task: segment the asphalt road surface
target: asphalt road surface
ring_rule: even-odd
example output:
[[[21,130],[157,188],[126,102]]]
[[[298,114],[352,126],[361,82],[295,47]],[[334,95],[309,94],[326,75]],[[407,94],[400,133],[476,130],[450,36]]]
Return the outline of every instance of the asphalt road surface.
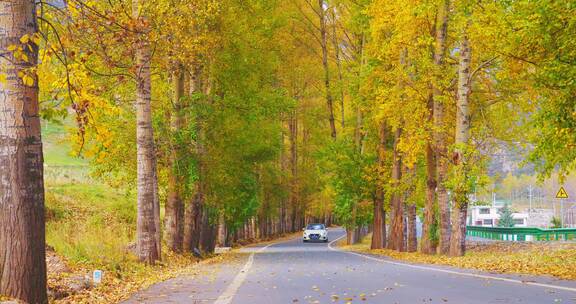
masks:
[[[298,239],[266,246],[246,248],[234,257],[223,263],[208,265],[197,276],[181,277],[158,284],[137,295],[125,303],[195,303],[240,304],[311,303],[513,303],[576,303],[576,282],[556,280],[551,278],[492,274],[452,268],[410,264],[395,261],[380,257],[369,256],[340,251],[325,243],[304,243]],[[345,232],[340,229],[329,230],[330,241],[343,237]]]

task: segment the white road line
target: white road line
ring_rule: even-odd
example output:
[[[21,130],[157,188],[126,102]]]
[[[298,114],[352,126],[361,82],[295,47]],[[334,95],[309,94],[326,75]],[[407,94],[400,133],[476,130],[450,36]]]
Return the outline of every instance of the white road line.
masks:
[[[238,290],[246,279],[249,271],[253,264],[254,260],[254,252],[250,254],[250,255],[246,263],[231,283],[226,289],[216,300],[213,304],[227,304],[231,303]],[[259,253],[276,243],[273,243],[259,249],[255,253]]]
[[[404,263],[391,261],[350,251],[345,251],[337,249],[332,247],[333,244],[346,236],[346,234],[330,242],[328,246],[330,250],[345,253],[362,257],[367,259],[376,261],[388,264],[407,267],[421,270],[441,272],[455,275],[471,277],[485,279],[501,281],[525,285],[529,285],[548,288],[552,289],[569,291],[576,292],[576,288],[573,288],[564,286],[541,283],[524,281],[519,280],[500,277],[479,274],[463,272],[452,270],[424,266]]]

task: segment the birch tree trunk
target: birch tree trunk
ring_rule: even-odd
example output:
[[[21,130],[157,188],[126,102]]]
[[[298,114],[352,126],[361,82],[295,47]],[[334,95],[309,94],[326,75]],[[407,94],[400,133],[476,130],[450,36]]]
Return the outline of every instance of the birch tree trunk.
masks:
[[[437,172],[437,187],[436,191],[438,202],[438,208],[440,216],[439,221],[439,252],[442,254],[448,254],[450,245],[450,221],[449,200],[445,183],[447,177],[448,165],[446,157],[447,151],[447,137],[445,129],[446,127],[445,120],[446,118],[444,102],[442,100],[442,90],[436,82],[433,86],[433,96],[434,106],[433,113],[435,153]],[[450,3],[449,0],[443,0],[439,9],[437,17],[437,22],[434,57],[434,63],[437,68],[437,73],[440,73],[444,65],[444,61],[446,49],[446,41],[448,22],[449,7]]]
[[[183,173],[179,163],[183,160],[182,147],[180,135],[184,121],[184,113],[185,106],[182,100],[184,93],[184,74],[181,66],[179,64],[172,76],[173,86],[173,109],[171,117],[171,138],[176,138],[172,142],[169,158],[169,164],[170,168],[168,180],[168,196],[165,208],[165,221],[166,243],[170,250],[177,252],[181,252],[183,248],[184,226],[184,208],[182,198],[182,189],[184,182],[182,175]]]
[[[460,166],[462,170],[466,170],[466,164],[467,160],[461,148],[464,145],[468,144],[470,132],[469,98],[471,90],[470,72],[471,51],[466,31],[464,32],[460,49],[461,54],[459,62],[458,83],[458,94],[456,114],[456,121],[455,140],[456,148],[454,158],[456,166]],[[462,256],[465,252],[466,228],[466,221],[468,205],[467,197],[463,197],[456,195],[457,200],[454,201],[454,206],[452,214],[452,237],[450,245],[450,256]],[[466,175],[468,172],[462,172]]]
[[[371,246],[371,249],[381,249],[386,247],[386,225],[385,221],[386,217],[384,206],[384,188],[382,184],[382,179],[378,177],[376,186],[376,197],[374,201],[374,209],[373,230]],[[385,168],[386,136],[386,126],[384,122],[381,122],[380,127],[379,134],[378,157],[378,176],[382,175]]]
[[[318,0],[319,5],[319,9],[318,13],[320,20],[320,40],[322,52],[322,61],[324,72],[324,76],[325,96],[328,109],[330,127],[331,131],[331,136],[334,140],[337,135],[336,131],[334,110],[332,93],[331,91],[330,74],[328,58],[327,26],[325,4],[325,0]]]
[[[343,81],[342,62],[340,56],[340,45],[338,41],[337,30],[337,24],[336,9],[335,6],[332,10],[332,41],[334,49],[336,64],[337,64],[338,78],[338,88],[340,100],[341,112],[340,110],[341,120],[341,127],[343,131],[345,124],[345,96],[343,87],[344,83]]]
[[[38,47],[31,42],[23,48],[28,60],[24,61],[11,55],[7,48],[11,45],[21,45],[19,39],[25,35],[30,36],[37,32],[35,1],[29,0],[10,0],[0,2],[0,53],[9,55],[0,57],[0,74],[6,75],[6,81],[0,83],[0,150],[0,294],[20,299],[29,303],[48,303],[46,288],[45,233],[43,171],[43,160],[38,98],[38,82],[35,75],[31,75],[34,81],[33,85],[25,85],[18,74],[36,66],[38,55]]]
[[[141,6],[138,0],[132,0],[132,17],[138,21],[138,26],[140,30],[135,48],[136,74],[137,87],[136,98],[137,144],[138,203],[137,230],[137,251],[140,260],[148,264],[153,264],[160,259],[160,249],[158,241],[160,237],[160,232],[157,228],[157,222],[156,215],[157,183],[155,151],[152,124],[151,101],[151,79],[150,62],[151,58],[147,32],[146,20],[141,14]]]

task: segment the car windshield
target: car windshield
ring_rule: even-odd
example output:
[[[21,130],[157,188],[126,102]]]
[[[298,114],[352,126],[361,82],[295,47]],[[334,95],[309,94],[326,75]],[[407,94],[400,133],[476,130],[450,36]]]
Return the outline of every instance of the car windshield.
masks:
[[[320,224],[311,224],[307,226],[306,230],[323,230],[325,229],[324,225]]]

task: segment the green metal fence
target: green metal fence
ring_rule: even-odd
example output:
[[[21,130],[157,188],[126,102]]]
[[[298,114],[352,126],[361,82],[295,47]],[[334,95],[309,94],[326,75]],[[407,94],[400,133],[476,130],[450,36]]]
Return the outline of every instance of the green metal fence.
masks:
[[[576,228],[550,229],[519,227],[510,228],[494,227],[467,226],[467,235],[477,237],[495,240],[514,241],[576,241]]]

